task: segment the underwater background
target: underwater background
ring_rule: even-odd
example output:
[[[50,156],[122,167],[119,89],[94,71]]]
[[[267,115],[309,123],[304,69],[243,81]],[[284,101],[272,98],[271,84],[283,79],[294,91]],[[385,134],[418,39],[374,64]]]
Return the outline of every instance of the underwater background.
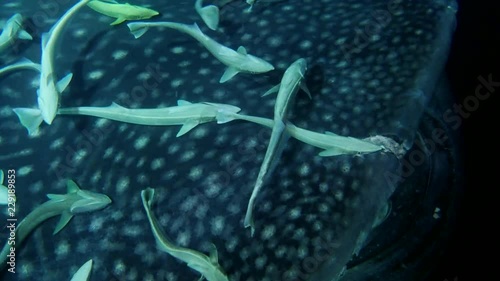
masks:
[[[20,220],[47,199],[47,193],[66,194],[66,180],[72,179],[83,189],[108,195],[113,203],[101,210],[76,215],[60,233],[52,235],[58,216],[39,225],[17,250],[15,275],[3,270],[1,280],[68,280],[80,265],[92,258],[94,263],[90,280],[198,280],[200,274],[168,254],[157,249],[139,194],[146,187],[155,188],[157,195],[152,209],[172,243],[209,254],[211,242],[217,247],[219,263],[230,280],[423,280],[442,277],[428,275],[442,260],[455,222],[464,180],[460,114],[453,112],[453,91],[443,74],[461,6],[453,1],[346,0],[298,1],[257,1],[249,13],[246,1],[206,1],[220,6],[221,23],[217,31],[208,30],[194,9],[194,1],[135,1],[131,4],[153,8],[161,14],[146,21],[197,22],[204,33],[233,50],[243,45],[248,52],[272,63],[276,69],[264,74],[239,74],[224,84],[218,82],[226,68],[192,37],[170,29],[152,29],[136,40],[125,24],[109,26],[113,20],[84,6],[65,27],[55,58],[55,77],[61,78],[71,71],[74,77],[60,99],[60,107],[107,106],[113,102],[132,108],[172,107],[180,100],[238,105],[245,114],[273,118],[274,96],[260,97],[280,80],[287,67],[298,58],[305,58],[309,66],[305,79],[313,99],[299,92],[289,120],[299,127],[318,132],[331,131],[341,135],[357,137],[384,136],[396,141],[399,154],[388,151],[360,155],[318,156],[319,149],[290,138],[281,157],[258,198],[255,213],[256,234],[252,237],[242,225],[246,207],[269,141],[270,129],[241,121],[201,124],[180,138],[175,136],[181,126],[141,126],[86,116],[57,116],[51,125],[42,124],[39,133],[30,137],[11,108],[35,106],[39,75],[32,71],[21,71],[0,77],[1,107],[0,169],[16,169],[16,217]],[[34,38],[30,41],[18,41],[13,49],[0,57],[0,68],[24,57],[40,63],[40,38],[76,1],[2,1],[0,19],[6,20],[17,12],[24,16],[26,29]],[[439,143],[430,141],[437,130],[445,132],[446,141]],[[8,238],[8,230],[2,230],[2,239]]]

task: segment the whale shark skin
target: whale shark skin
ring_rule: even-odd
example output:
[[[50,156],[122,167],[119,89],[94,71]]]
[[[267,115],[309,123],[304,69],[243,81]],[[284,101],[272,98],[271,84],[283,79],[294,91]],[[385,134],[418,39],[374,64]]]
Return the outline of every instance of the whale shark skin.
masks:
[[[81,217],[53,239],[50,231],[35,232],[33,238],[43,242],[43,251],[28,244],[19,253],[19,258],[31,270],[15,273],[20,280],[66,280],[83,261],[58,250],[67,247],[97,261],[91,277],[99,280],[126,279],[135,274],[151,280],[196,280],[200,274],[164,253],[150,248],[155,242],[147,223],[137,187],[153,186],[158,190],[153,210],[175,244],[209,253],[209,241],[217,245],[221,265],[230,280],[327,280],[341,273],[359,247],[369,241],[373,224],[393,192],[401,190],[401,186],[388,184],[384,177],[386,173],[397,176],[402,159],[386,152],[319,157],[318,152],[325,150],[290,139],[266,188],[260,192],[254,214],[256,231],[253,237],[242,226],[246,205],[267,148],[271,129],[248,122],[208,123],[197,127],[180,139],[174,137],[180,129],[175,126],[140,126],[97,118],[73,116],[57,119],[38,135],[28,136],[10,108],[32,105],[27,97],[39,84],[17,74],[2,77],[0,84],[2,120],[0,130],[10,134],[1,138],[0,161],[4,169],[14,167],[23,172],[17,179],[23,195],[19,218],[40,204],[45,193],[63,193],[60,179],[71,178],[85,186],[94,186],[114,199],[113,207]],[[437,80],[442,71],[455,22],[455,12],[448,7],[453,1],[306,0],[269,3],[257,1],[251,13],[243,12],[249,6],[243,1],[233,1],[220,8],[221,21],[216,32],[199,25],[211,38],[226,46],[244,46],[251,53],[272,63],[276,70],[260,75],[238,75],[230,83],[218,84],[220,62],[193,39],[165,29],[135,41],[124,28],[111,28],[91,9],[81,9],[65,33],[64,48],[58,48],[56,76],[63,77],[66,71],[72,71],[71,93],[62,95],[61,104],[65,107],[104,107],[114,102],[133,108],[155,108],[173,105],[178,99],[236,105],[245,115],[260,116],[272,121],[275,97],[259,97],[263,92],[280,82],[282,74],[293,61],[305,57],[308,62],[307,83],[313,98],[298,93],[289,121],[297,127],[321,134],[327,131],[360,139],[380,135],[391,137],[407,149],[416,141],[422,120],[425,112],[430,112]],[[161,1],[153,4],[166,20],[177,22],[200,21],[191,1]],[[34,59],[40,56],[39,46],[33,41],[20,56]],[[21,0],[23,15],[29,17],[48,4],[32,7],[27,0]],[[416,186],[413,178],[405,178],[408,193],[420,195],[427,193]],[[47,31],[59,16],[54,14],[45,20],[39,31]],[[0,13],[0,18],[8,18],[19,10],[7,5]],[[377,274],[381,268],[357,272],[364,279]],[[400,224],[388,226],[383,223],[379,230],[388,234]],[[62,14],[74,2],[60,1]],[[414,169],[417,176],[430,167],[424,164]],[[362,250],[358,253],[369,262],[374,260]],[[149,72],[147,65],[157,66],[157,72]],[[148,1],[136,0],[134,4],[145,6]],[[399,244],[401,253],[406,251],[405,244]]]

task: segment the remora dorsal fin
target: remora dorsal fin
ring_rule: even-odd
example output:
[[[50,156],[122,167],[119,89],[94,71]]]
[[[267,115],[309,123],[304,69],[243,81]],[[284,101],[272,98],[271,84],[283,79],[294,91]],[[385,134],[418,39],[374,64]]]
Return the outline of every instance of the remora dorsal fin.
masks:
[[[237,50],[238,53],[245,55],[247,55],[247,53],[246,49],[242,46],[240,46]]]
[[[126,19],[127,18],[119,18],[121,17],[118,18],[113,22],[109,25],[117,25],[124,22]]]
[[[67,184],[67,192],[70,193],[75,193],[79,191],[80,189],[76,183],[72,180],[68,180],[66,186]]]
[[[236,68],[232,67],[228,67],[221,78],[219,82],[219,83],[223,83],[229,80],[233,77],[239,73],[239,72]]]
[[[179,106],[191,105],[192,103],[188,101],[184,100],[178,100],[177,103],[178,107]]]

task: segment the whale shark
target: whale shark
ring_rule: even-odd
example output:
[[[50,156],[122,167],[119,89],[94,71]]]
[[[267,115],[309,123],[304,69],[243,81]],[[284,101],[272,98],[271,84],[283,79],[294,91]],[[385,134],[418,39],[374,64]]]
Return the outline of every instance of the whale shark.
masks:
[[[32,36],[26,31],[22,27],[23,22],[23,18],[21,14],[17,13],[10,17],[2,27],[1,25],[2,31],[0,34],[0,54],[4,52],[13,45],[15,40],[19,39],[24,40],[33,40]]]
[[[142,202],[154,236],[159,249],[186,263],[190,267],[199,272],[203,276],[200,278],[204,278],[210,281],[228,281],[228,278],[218,263],[218,257],[216,248],[213,245],[211,256],[209,257],[204,254],[194,250],[177,246],[171,243],[163,232],[159,223],[155,215],[152,213],[151,208],[154,197],[154,189],[148,188],[141,191]]]
[[[245,48],[241,46],[235,51],[215,41],[206,35],[201,31],[196,23],[190,26],[183,24],[171,22],[136,22],[127,24],[134,37],[137,38],[141,37],[150,27],[165,27],[174,29],[190,35],[199,42],[213,55],[221,62],[228,67],[219,81],[221,84],[229,80],[240,72],[255,73],[264,73],[273,70],[274,68],[271,64],[264,60],[255,56],[248,54]]]
[[[135,5],[132,5],[128,3],[122,4],[112,0],[91,0],[87,5],[92,9],[100,13],[110,17],[116,18],[116,20],[109,25],[117,25],[125,21],[130,20],[137,20],[148,19],[155,16],[159,15],[159,12],[151,9]]]
[[[111,203],[111,199],[107,196],[103,194],[80,189],[74,181],[68,179],[67,184],[67,194],[47,194],[49,200],[36,208],[32,211],[19,223],[15,229],[15,243],[11,243],[8,240],[1,252],[2,267],[6,266],[7,257],[13,245],[18,249],[22,243],[33,230],[46,220],[52,217],[61,215],[61,217],[53,232],[54,235],[61,231],[68,223],[74,215],[102,209]]]
[[[107,107],[89,107],[67,108],[60,108],[57,114],[64,115],[86,115],[110,119],[112,120],[136,124],[154,126],[183,125],[175,137],[179,137],[190,131],[198,125],[207,122],[215,121],[217,114],[220,110],[236,113],[242,109],[231,105],[205,102],[197,103],[193,103],[183,100],[179,100],[177,106],[164,108],[144,109],[131,109],[123,107],[115,103]]]
[[[453,112],[452,92],[446,87],[443,72],[456,23],[452,0],[397,1],[393,0],[316,0],[268,2],[258,0],[250,13],[244,13],[249,4],[240,0],[220,6],[221,1],[203,1],[219,6],[221,18],[216,33],[205,26],[193,6],[195,1],[158,1],[134,0],[131,4],[143,6],[153,5],[164,21],[198,23],[202,31],[224,46],[243,46],[252,54],[272,63],[275,69],[259,75],[238,75],[227,83],[219,84],[221,62],[191,37],[166,28],[150,32],[136,41],[125,26],[110,27],[99,13],[83,7],[67,26],[60,41],[65,48],[57,48],[55,77],[63,77],[66,71],[73,73],[70,95],[62,94],[60,100],[62,107],[106,107],[114,102],[130,109],[172,107],[179,100],[228,104],[242,109],[237,114],[262,117],[270,126],[236,120],[222,124],[207,122],[179,138],[175,137],[181,126],[145,126],[86,116],[57,116],[49,128],[29,136],[11,108],[31,107],[31,93],[38,88],[39,79],[24,71],[2,76],[0,83],[0,168],[16,170],[18,220],[42,204],[46,193],[63,193],[65,180],[69,178],[113,199],[109,208],[79,216],[56,236],[42,225],[17,252],[16,276],[12,277],[7,270],[0,271],[0,279],[27,281],[67,280],[85,260],[94,259],[91,280],[199,280],[200,273],[167,253],[154,249],[155,242],[139,193],[145,187],[155,187],[154,203],[151,207],[161,227],[174,245],[209,255],[213,244],[217,245],[218,261],[229,280],[262,280],[353,281],[374,279],[418,281],[434,267],[448,237],[446,233],[456,211],[459,155],[454,135],[460,116]],[[286,69],[300,57],[307,60],[307,84],[313,99],[299,91],[285,123],[310,132],[306,141],[322,147],[317,147],[296,139],[291,133],[273,172],[259,193],[253,212],[255,231],[253,236],[243,224],[248,200],[263,162],[272,131],[276,95],[260,96],[280,82]],[[18,0],[2,6],[0,17],[6,19],[18,12],[37,23],[32,35],[47,31],[76,1],[58,1],[59,12],[55,14],[50,1],[36,4],[28,0]],[[398,156],[382,149],[372,153],[351,153],[332,156],[320,156],[326,141],[338,137],[325,135],[325,131],[365,141],[377,136],[389,137],[401,148]],[[35,39],[16,55],[37,61],[42,53]],[[9,232],[0,228],[0,239],[7,241]]]

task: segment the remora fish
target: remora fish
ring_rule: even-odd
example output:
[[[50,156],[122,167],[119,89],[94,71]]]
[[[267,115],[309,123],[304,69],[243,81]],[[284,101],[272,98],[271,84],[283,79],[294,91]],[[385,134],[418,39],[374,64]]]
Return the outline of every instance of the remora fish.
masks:
[[[26,31],[22,27],[23,18],[21,14],[17,13],[8,20],[3,27],[2,33],[0,35],[0,53],[6,50],[10,45],[14,44],[14,40],[18,39],[27,40],[32,40],[32,36]]]
[[[250,6],[248,9],[248,11],[251,11],[252,10],[254,3],[255,5],[256,0],[246,0],[247,4],[251,5]]]
[[[16,250],[32,230],[49,218],[60,215],[62,215],[52,234],[57,234],[71,219],[76,214],[83,213],[102,209],[111,203],[111,199],[106,195],[85,190],[80,189],[74,181],[68,179],[67,184],[67,194],[46,194],[50,200],[37,207],[24,218],[17,226],[15,240]],[[0,268],[2,268],[6,265],[5,261],[10,250],[11,244],[7,243],[0,254],[0,259],[1,263]]]
[[[264,60],[249,54],[243,46],[241,46],[235,51],[219,43],[202,33],[197,24],[189,25],[171,22],[136,22],[127,24],[131,32],[135,38],[139,38],[151,27],[165,27],[174,29],[190,35],[199,42],[222,63],[228,67],[221,78],[219,82],[223,83],[229,80],[240,72],[253,73],[264,73],[275,69],[272,65]]]
[[[264,95],[268,94],[279,88],[278,94],[275,102],[274,113],[274,123],[269,143],[253,190],[248,204],[244,222],[244,227],[251,227],[251,233],[253,237],[255,229],[253,219],[253,211],[257,195],[264,184],[266,177],[272,173],[284,149],[288,136],[285,130],[285,125],[286,117],[301,84],[305,92],[311,97],[309,91],[303,82],[304,76],[307,69],[307,64],[306,60],[301,58],[292,63],[285,72],[279,85],[273,88]]]
[[[2,170],[0,170],[0,205],[4,205],[8,204],[8,200],[9,196],[8,188],[4,185],[3,186],[4,174]]]
[[[383,149],[382,146],[356,138],[352,137],[341,136],[328,131],[323,134],[300,128],[287,121],[286,124],[286,130],[290,135],[298,140],[310,145],[323,149],[318,155],[323,157],[349,154],[370,153]],[[259,124],[271,128],[274,126],[274,120],[265,118],[220,111],[217,116],[218,123],[226,123],[236,119],[243,120]]]
[[[34,70],[40,72],[41,68],[40,64],[35,63],[30,60],[26,58],[22,58],[22,59],[10,65],[0,68],[0,76],[4,75],[4,74],[18,70],[23,70],[25,69],[30,70]]]
[[[198,103],[192,103],[182,100],[178,100],[178,106],[163,108],[137,109],[131,109],[123,107],[115,103],[107,107],[87,107],[65,108],[59,109],[58,114],[67,115],[86,115],[104,118],[112,120],[135,124],[156,126],[175,125],[183,125],[176,136],[178,137],[183,135],[198,125],[207,122],[215,121],[217,113],[221,110],[237,113],[241,109],[231,105],[204,102]]]
[[[93,263],[92,259],[90,259],[81,266],[76,273],[75,273],[70,281],[87,281],[91,270],[92,268],[92,263]]]
[[[115,18],[117,19],[109,25],[116,25],[121,23],[127,20],[137,20],[148,19],[157,15],[160,13],[151,9],[139,6],[129,4],[129,3],[122,4],[115,1],[109,0],[93,0],[87,4],[87,5],[94,10],[104,15]]]
[[[203,4],[203,0],[197,0],[195,3],[195,9],[205,23],[209,28],[213,30],[217,30],[219,22],[219,9],[217,6],[213,5],[208,5],[204,7],[202,6]]]
[[[142,202],[148,218],[151,228],[159,249],[186,263],[191,268],[199,272],[203,276],[200,278],[205,278],[209,281],[228,281],[228,278],[221,267],[218,263],[218,254],[214,244],[209,257],[202,253],[194,250],[177,246],[170,242],[162,230],[155,216],[151,210],[154,194],[154,189],[148,188],[141,191]]]
[[[54,67],[55,47],[64,27],[71,17],[81,8],[87,4],[90,0],[81,0],[66,12],[54,25],[49,32],[42,35],[42,53],[40,79],[40,86],[37,91],[38,101],[38,109],[18,108],[14,109],[22,124],[28,124],[30,134],[36,132],[43,119],[49,126],[55,117],[59,101],[59,96],[66,88],[70,82],[73,74],[70,73],[56,83]]]

